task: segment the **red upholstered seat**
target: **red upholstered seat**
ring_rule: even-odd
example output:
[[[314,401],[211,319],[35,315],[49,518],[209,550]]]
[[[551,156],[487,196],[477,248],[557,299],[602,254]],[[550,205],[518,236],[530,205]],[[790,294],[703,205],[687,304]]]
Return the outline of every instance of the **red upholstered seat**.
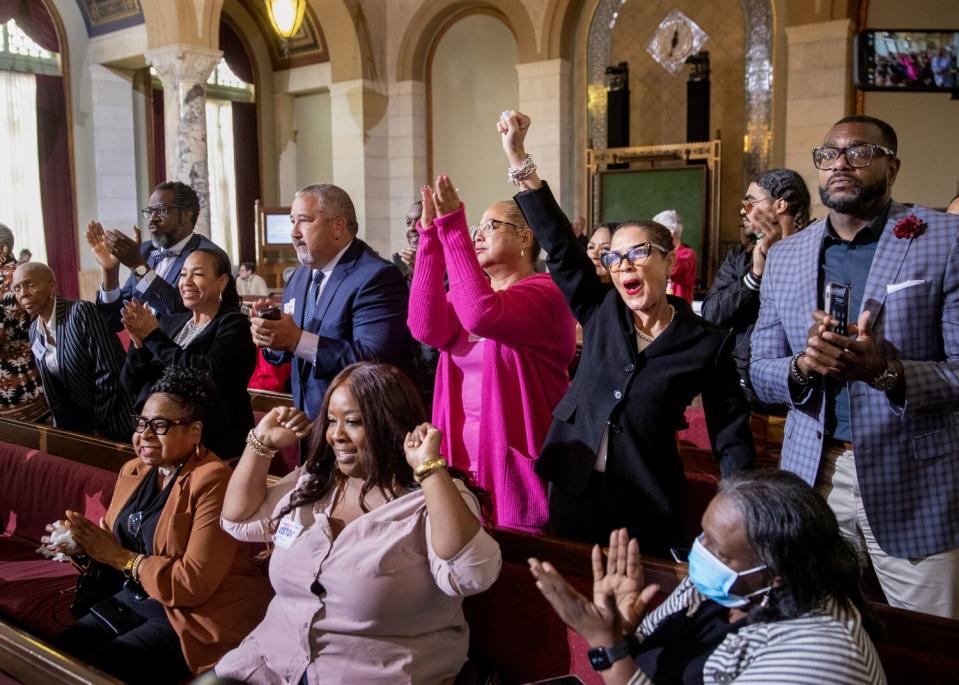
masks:
[[[0,442],[0,542],[0,614],[41,637],[51,638],[74,620],[68,610],[76,577],[72,565],[44,559],[35,553],[46,525],[63,516],[67,509],[79,511],[92,521],[99,522],[111,499],[116,479],[116,473],[68,460],[14,444]]]

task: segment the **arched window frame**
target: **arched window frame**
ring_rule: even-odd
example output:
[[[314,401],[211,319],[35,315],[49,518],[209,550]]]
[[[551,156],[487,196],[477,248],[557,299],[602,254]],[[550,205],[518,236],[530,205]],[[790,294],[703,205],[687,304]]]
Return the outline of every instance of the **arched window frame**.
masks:
[[[0,25],[0,70],[23,72],[45,75],[61,75],[60,55],[44,50],[16,25],[16,20],[12,18]]]

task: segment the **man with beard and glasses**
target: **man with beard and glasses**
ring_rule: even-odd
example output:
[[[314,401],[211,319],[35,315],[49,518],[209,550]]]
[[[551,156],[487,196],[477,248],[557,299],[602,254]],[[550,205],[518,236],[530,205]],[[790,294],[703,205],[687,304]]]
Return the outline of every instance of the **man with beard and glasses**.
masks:
[[[177,286],[183,264],[192,252],[201,248],[223,251],[207,238],[193,232],[199,213],[199,198],[190,186],[180,182],[165,182],[156,186],[150,197],[149,206],[141,210],[142,217],[147,220],[151,239],[141,243],[141,230],[134,224],[132,239],[116,229],[105,230],[99,222],[93,220],[87,225],[86,238],[89,246],[102,271],[101,287],[97,295],[97,305],[109,329],[115,332],[122,330],[121,311],[124,302],[134,298],[152,308],[158,317],[185,311]],[[120,287],[119,268],[121,264],[127,267],[131,272],[126,282]]]
[[[255,302],[252,313],[252,332],[254,343],[263,350],[263,357],[273,365],[293,360],[291,381],[295,406],[315,421],[318,417],[324,394],[331,380],[348,365],[363,361],[388,362],[410,372],[413,351],[410,333],[406,325],[409,292],[405,279],[397,267],[378,256],[372,248],[357,237],[358,227],[353,202],[344,190],[332,184],[313,184],[297,192],[291,207],[291,238],[300,264],[285,286],[281,311],[267,313],[274,303],[265,299]]]
[[[955,618],[959,617],[959,410],[959,217],[891,201],[891,189],[900,169],[895,131],[885,122],[868,116],[851,116],[836,122],[812,157],[819,172],[820,194],[829,216],[771,247],[762,281],[760,315],[752,337],[751,382],[760,401],[789,405],[781,465],[817,487],[835,512],[844,533],[871,560],[888,601],[894,606]],[[838,322],[824,312],[824,285],[832,283],[848,286],[848,336],[832,330]]]

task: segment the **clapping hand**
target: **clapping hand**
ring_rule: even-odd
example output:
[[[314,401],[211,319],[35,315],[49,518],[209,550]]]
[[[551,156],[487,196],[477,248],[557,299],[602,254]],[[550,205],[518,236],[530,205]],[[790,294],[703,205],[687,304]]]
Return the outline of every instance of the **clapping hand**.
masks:
[[[436,180],[434,202],[435,200],[436,211],[438,216],[444,216],[458,210],[462,205],[456,189],[450,179],[448,175],[439,175]]]
[[[126,302],[121,309],[121,316],[122,324],[129,334],[136,348],[141,348],[144,340],[155,330],[159,327],[158,320],[151,310],[135,299]]]
[[[768,251],[774,243],[779,241],[782,237],[782,228],[772,202],[767,204],[758,204],[754,206],[748,216],[748,225],[751,232],[761,236],[754,248],[752,254],[752,272],[759,277],[763,276]]]
[[[141,253],[141,245],[142,239],[140,230],[135,224],[132,228],[133,235],[132,239],[119,231],[112,229],[105,232],[105,241],[113,256],[121,263],[131,269],[135,268],[146,263]]]
[[[594,582],[592,603],[567,583],[551,564],[531,558],[529,564],[538,588],[564,622],[579,634],[593,647],[609,647],[620,641],[624,635],[635,632],[649,604],[660,587],[655,584],[643,587],[644,581],[637,540],[629,540],[626,528],[611,532],[607,562],[604,568],[601,548],[595,545],[592,552],[592,562]]]
[[[120,570],[133,553],[123,548],[111,532],[103,527],[103,521],[99,527],[77,512],[67,511],[66,515],[75,540],[80,551],[92,559]]]
[[[90,221],[87,226],[86,231],[86,240],[98,264],[106,271],[111,271],[119,268],[119,260],[113,254],[107,241],[105,232],[101,224],[96,221]]]
[[[313,425],[305,413],[292,407],[274,407],[271,411],[264,415],[254,429],[254,434],[258,441],[268,448],[275,450],[282,449],[308,437],[312,429]]]
[[[414,471],[423,464],[440,457],[440,447],[442,436],[441,431],[430,423],[426,422],[419,425],[406,435],[404,443],[405,456],[408,463]]]
[[[872,329],[870,310],[864,310],[855,324],[849,326],[849,336],[843,336],[830,330],[837,322],[820,309],[813,312],[814,323],[809,331],[806,352],[799,362],[801,371],[808,374],[802,367],[807,366],[812,372],[840,378],[846,381],[863,381],[869,384],[887,368],[887,361]]]

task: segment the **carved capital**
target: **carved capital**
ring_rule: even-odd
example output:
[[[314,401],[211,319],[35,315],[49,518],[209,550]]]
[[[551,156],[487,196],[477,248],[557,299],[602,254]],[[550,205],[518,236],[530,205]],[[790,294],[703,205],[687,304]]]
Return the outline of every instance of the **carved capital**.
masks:
[[[144,54],[148,62],[154,67],[165,90],[176,84],[181,84],[185,82],[205,84],[215,66],[223,55],[222,51],[204,47],[182,44],[172,44],[149,50]]]

